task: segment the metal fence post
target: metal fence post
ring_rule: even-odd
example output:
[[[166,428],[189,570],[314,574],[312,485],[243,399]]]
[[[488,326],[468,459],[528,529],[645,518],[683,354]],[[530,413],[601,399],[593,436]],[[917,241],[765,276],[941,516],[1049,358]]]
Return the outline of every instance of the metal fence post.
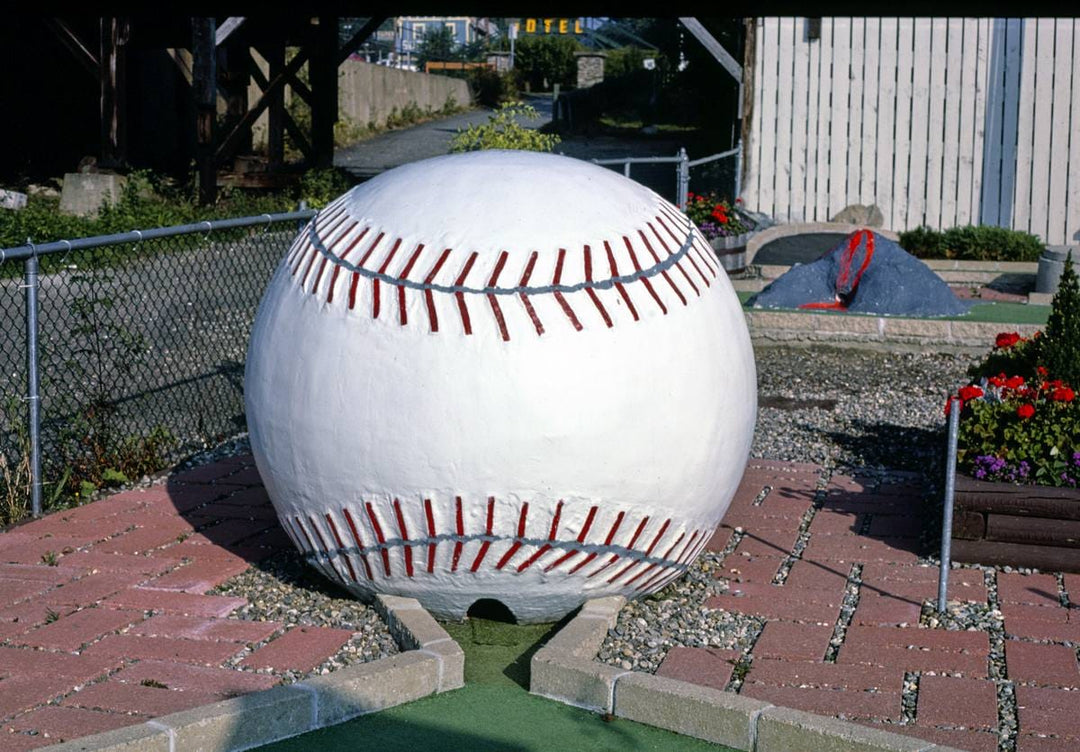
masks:
[[[951,538],[955,489],[955,469],[957,454],[959,415],[962,407],[961,400],[949,397],[949,425],[945,493],[941,541],[941,558],[938,591],[938,611],[943,614],[946,609],[948,575],[951,564]]]
[[[690,179],[689,172],[689,158],[684,146],[680,148],[679,152],[677,156],[679,160],[677,170],[677,203],[680,209],[685,211],[688,202],[689,184]]]
[[[30,448],[31,496],[31,508],[34,518],[42,515],[42,489],[40,443],[40,403],[38,371],[38,260],[37,253],[33,253],[25,259],[24,276],[26,315],[27,383],[27,395]]]
[[[297,211],[304,211],[308,209],[306,200],[301,199],[298,203]],[[297,221],[297,228],[298,232],[303,230],[304,226],[307,224],[307,220],[301,219]]]

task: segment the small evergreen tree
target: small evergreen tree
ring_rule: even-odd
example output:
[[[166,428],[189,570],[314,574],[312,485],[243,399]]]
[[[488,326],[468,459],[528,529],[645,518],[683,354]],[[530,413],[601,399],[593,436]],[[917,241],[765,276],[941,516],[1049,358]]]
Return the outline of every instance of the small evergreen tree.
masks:
[[[1080,282],[1073,266],[1071,251],[1066,259],[1057,290],[1052,301],[1052,308],[1044,334],[1040,339],[1041,362],[1047,369],[1051,378],[1060,379],[1073,386],[1080,386]]]

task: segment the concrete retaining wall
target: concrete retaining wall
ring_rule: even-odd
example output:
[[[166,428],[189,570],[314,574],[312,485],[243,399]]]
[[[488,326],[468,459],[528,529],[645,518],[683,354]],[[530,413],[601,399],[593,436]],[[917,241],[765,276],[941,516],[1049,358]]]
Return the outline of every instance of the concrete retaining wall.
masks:
[[[427,109],[440,110],[451,98],[457,106],[469,104],[471,100],[468,85],[464,79],[408,71],[351,60],[347,60],[339,69],[339,110],[342,118],[348,118],[361,125],[372,123],[382,125],[395,108],[400,111],[412,102],[422,110]]]

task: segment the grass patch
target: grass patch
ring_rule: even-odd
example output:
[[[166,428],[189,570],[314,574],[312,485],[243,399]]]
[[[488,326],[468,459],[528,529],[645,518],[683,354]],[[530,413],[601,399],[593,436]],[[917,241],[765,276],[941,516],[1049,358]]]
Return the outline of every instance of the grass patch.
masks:
[[[935,320],[952,320],[1010,324],[1026,324],[1045,325],[1050,312],[1050,306],[1011,302],[995,301],[994,302],[978,303],[972,306],[968,313],[960,316],[926,317]],[[864,314],[816,309],[812,310],[796,309],[756,309],[748,307],[746,302],[756,293],[749,291],[737,291],[740,302],[747,310],[797,313],[804,314],[850,316],[878,316],[878,314]],[[921,318],[915,317],[889,316],[886,318]]]

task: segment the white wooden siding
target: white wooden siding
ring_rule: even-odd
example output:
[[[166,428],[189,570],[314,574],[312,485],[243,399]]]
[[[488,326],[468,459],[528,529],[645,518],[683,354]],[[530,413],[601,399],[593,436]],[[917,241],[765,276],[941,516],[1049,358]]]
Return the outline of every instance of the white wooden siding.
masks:
[[[751,141],[745,146],[751,159],[742,197],[747,206],[786,221],[825,221],[851,203],[879,205],[889,228],[901,231],[923,225],[939,229],[968,224],[1002,225],[1036,234],[1049,244],[1080,242],[1080,19],[899,18],[823,18],[820,39],[809,40],[805,18],[766,18],[757,20]]]

